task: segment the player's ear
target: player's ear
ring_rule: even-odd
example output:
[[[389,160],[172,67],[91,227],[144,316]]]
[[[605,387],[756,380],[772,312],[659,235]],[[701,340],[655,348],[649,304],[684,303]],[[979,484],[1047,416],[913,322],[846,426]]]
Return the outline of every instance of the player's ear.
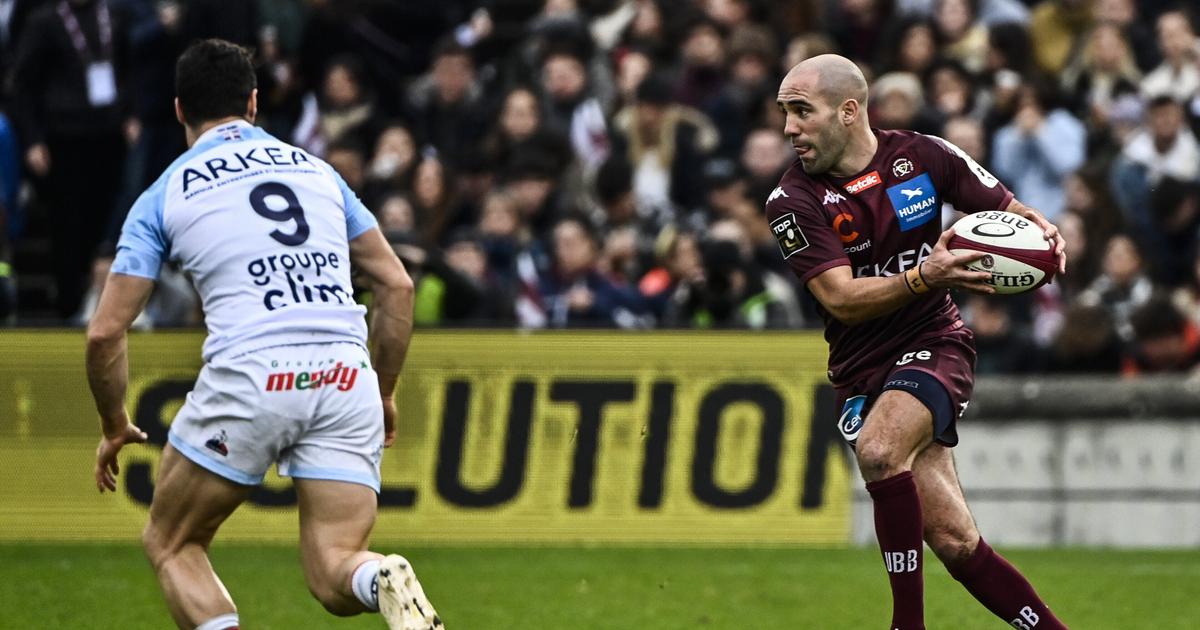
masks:
[[[177,120],[180,124],[186,127],[188,123],[185,118],[182,110],[179,98],[175,96],[174,103],[174,107]]]
[[[843,125],[849,126],[859,117],[860,105],[857,100],[849,99],[842,103],[840,114]]]
[[[252,123],[255,121],[257,113],[257,97],[258,91],[256,87],[252,91],[247,103],[246,117],[248,121]]]

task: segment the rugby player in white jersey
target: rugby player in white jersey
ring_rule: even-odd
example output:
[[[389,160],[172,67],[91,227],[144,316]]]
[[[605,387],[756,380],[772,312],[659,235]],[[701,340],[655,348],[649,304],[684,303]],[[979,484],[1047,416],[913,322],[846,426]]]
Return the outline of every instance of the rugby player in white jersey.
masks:
[[[116,491],[117,453],[127,443],[146,441],[146,434],[130,422],[124,403],[127,383],[126,331],[147,301],[163,262],[174,260],[192,279],[202,300],[208,334],[203,349],[204,366],[193,390],[170,427],[143,541],[174,620],[181,629],[226,630],[239,627],[235,605],[211,566],[206,551],[220,524],[244,501],[272,463],[293,480],[299,502],[301,559],[310,591],[330,613],[343,616],[379,610],[391,628],[430,630],[443,627],[406,560],[399,555],[384,556],[366,549],[376,515],[381,451],[395,439],[393,393],[412,331],[413,283],[378,229],[371,214],[328,164],[253,127],[256,110],[255,76],[247,51],[227,42],[208,39],[194,44],[177,60],[176,115],[186,130],[189,147],[135,203],[124,225],[112,271],[87,332],[87,372],[103,427],[94,472],[99,491]],[[370,354],[364,310],[351,299],[351,262],[370,280],[374,293]]]

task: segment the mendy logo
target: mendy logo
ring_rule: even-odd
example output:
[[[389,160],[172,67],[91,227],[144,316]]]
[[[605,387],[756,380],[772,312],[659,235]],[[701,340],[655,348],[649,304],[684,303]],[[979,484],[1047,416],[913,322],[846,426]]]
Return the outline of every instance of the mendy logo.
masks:
[[[887,188],[887,193],[897,217],[901,231],[907,231],[925,224],[937,216],[938,198],[931,179],[927,172],[922,174],[906,182]]]

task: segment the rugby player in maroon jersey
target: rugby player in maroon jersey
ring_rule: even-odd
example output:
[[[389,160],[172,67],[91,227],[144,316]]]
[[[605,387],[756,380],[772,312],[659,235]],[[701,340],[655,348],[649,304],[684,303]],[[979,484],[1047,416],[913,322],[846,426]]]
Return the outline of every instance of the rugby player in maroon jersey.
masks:
[[[950,448],[957,444],[956,421],[966,408],[972,391],[975,354],[973,335],[964,325],[947,289],[992,293],[987,273],[967,271],[964,265],[984,254],[952,254],[946,247],[953,230],[941,231],[941,207],[944,201],[965,212],[1007,210],[1039,224],[1059,255],[1060,271],[1065,271],[1065,245],[1057,229],[1035,210],[1022,204],[993,176],[955,146],[939,138],[913,132],[872,130],[867,117],[867,84],[860,69],[845,57],[821,54],[791,68],[779,87],[778,104],[787,117],[784,130],[798,155],[766,202],[766,214],[785,260],[819,303],[830,347],[829,376],[838,393],[841,433],[852,444],[874,506],[876,532],[893,592],[892,630],[924,629],[922,558],[924,540],[956,579],[989,610],[1014,628],[1044,630],[1065,628],[1019,572],[983,541],[962,494]]]

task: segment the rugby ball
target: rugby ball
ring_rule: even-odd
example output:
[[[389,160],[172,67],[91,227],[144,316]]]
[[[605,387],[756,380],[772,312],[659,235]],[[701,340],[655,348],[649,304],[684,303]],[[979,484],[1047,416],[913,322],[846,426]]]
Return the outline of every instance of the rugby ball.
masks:
[[[991,211],[967,215],[953,225],[954,234],[947,245],[951,253],[983,252],[986,256],[967,265],[970,270],[992,273],[991,282],[998,294],[1015,294],[1032,290],[1051,280],[1058,266],[1058,259],[1053,250],[1052,243],[1044,238],[1043,230],[1033,222],[1018,215],[1003,211]]]

